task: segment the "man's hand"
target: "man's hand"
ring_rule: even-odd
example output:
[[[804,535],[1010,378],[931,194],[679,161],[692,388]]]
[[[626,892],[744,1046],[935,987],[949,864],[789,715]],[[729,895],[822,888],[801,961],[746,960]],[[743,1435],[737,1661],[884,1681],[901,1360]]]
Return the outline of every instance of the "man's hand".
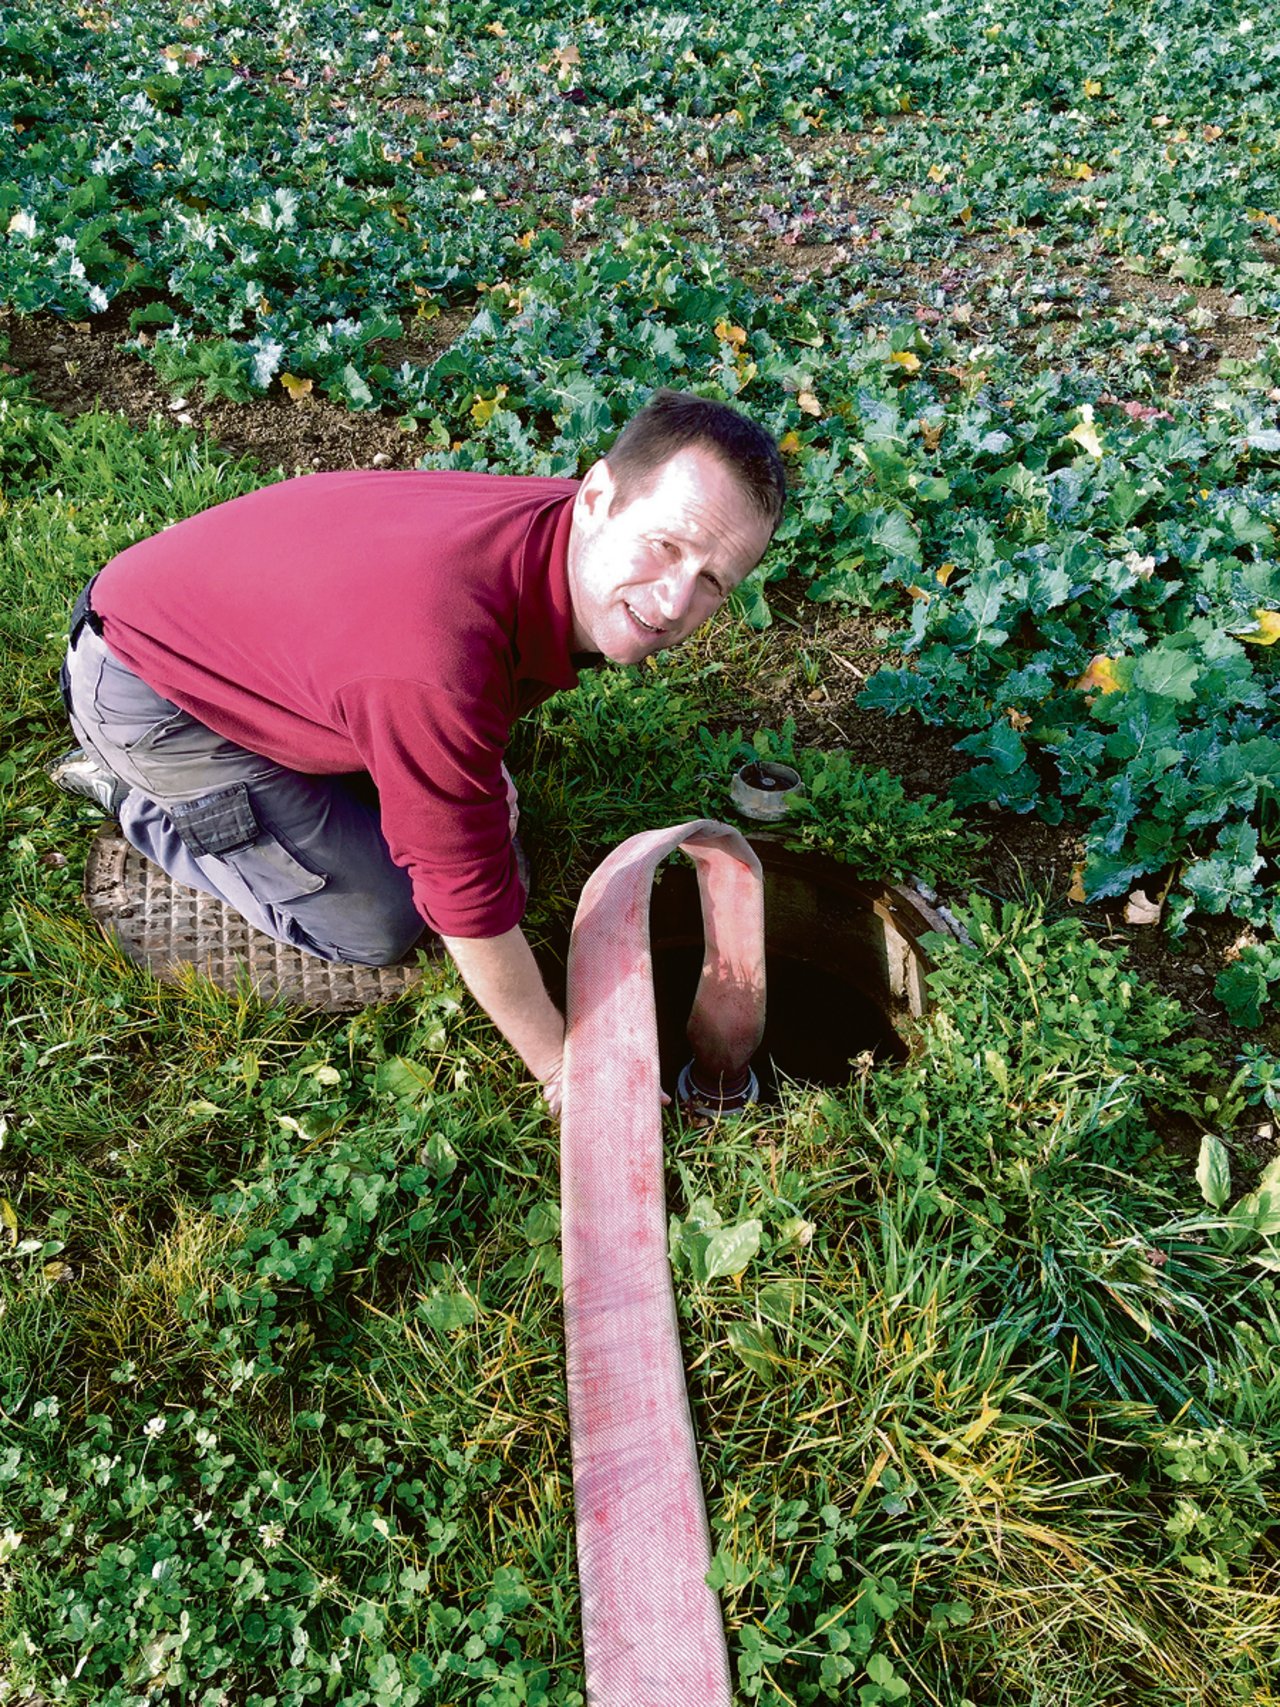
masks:
[[[542,1080],[542,1093],[549,1112],[554,1118],[559,1119],[562,1106],[562,1062]]]

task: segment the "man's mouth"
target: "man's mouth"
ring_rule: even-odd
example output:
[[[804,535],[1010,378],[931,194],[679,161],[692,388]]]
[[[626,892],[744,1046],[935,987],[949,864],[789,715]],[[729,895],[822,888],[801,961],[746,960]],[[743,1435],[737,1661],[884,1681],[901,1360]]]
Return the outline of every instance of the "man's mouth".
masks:
[[[624,601],[624,605],[629,614],[639,627],[651,634],[660,635],[667,631],[663,628],[652,625],[641,618],[630,604]]]

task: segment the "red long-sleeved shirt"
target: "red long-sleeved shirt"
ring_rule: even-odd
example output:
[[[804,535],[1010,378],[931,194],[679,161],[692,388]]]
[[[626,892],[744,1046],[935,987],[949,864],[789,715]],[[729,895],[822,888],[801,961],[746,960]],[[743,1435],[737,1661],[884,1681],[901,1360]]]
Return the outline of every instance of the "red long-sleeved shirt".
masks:
[[[395,862],[410,870],[417,908],[432,929],[456,937],[496,937],[518,923],[524,903],[512,856],[500,763],[517,716],[576,680],[566,562],[575,481],[448,472],[355,471],[296,478],[223,503],[129,548],[107,563],[94,586],[93,601],[109,650],[149,685],[218,733],[292,769],[316,775],[369,771],[379,792],[383,828]]]

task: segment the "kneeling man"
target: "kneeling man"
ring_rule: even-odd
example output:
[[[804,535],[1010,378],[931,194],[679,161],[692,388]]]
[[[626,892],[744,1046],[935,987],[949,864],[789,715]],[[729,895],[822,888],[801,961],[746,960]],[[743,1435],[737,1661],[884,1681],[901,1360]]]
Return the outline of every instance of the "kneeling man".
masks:
[[[353,471],[295,478],[211,508],[123,551],[103,568],[77,604],[63,682],[79,750],[53,768],[54,781],[113,810],[129,842],[180,882],[220,897],[262,931],[326,959],[378,966],[400,958],[427,927],[440,935],[467,984],[558,1109],[564,1027],[519,926],[526,902],[513,843],[515,797],[503,758],[514,721],[602,658],[629,664],[681,641],[707,620],[762,557],[782,512],[785,479],[774,439],[726,404],[660,391],[581,481],[450,472]]]

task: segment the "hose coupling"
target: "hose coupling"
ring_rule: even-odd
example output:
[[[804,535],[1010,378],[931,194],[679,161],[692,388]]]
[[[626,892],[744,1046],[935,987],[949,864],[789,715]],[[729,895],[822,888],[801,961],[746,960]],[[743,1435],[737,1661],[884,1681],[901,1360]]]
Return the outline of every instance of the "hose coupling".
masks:
[[[676,1085],[676,1102],[687,1115],[713,1120],[725,1115],[738,1113],[759,1100],[759,1083],[749,1063],[735,1074],[718,1075],[700,1067],[696,1060],[690,1060],[681,1071]]]

